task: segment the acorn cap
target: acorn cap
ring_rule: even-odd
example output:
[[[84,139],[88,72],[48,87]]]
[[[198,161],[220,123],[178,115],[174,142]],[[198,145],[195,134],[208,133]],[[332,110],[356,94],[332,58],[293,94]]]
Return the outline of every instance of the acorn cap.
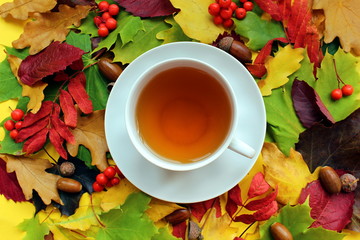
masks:
[[[197,240],[202,239],[202,237],[201,233],[202,229],[198,226],[198,224],[192,221],[189,221],[188,228],[188,239],[191,240]]]
[[[225,37],[221,39],[218,44],[219,48],[227,52],[229,52],[231,46],[234,40],[234,38],[232,37]]]

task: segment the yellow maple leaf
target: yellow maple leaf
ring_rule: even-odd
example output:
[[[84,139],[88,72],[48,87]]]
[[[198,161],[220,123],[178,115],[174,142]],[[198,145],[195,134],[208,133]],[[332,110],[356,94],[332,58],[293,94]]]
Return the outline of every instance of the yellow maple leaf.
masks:
[[[75,157],[78,153],[78,149],[79,145],[83,145],[88,148],[91,154],[92,160],[92,165],[96,165],[99,170],[102,171],[109,165],[106,158],[106,153],[109,151],[105,137],[104,118],[105,110],[101,110],[95,111],[91,114],[83,117],[80,115],[81,111],[77,108],[78,116],[78,120],[77,127],[71,131],[75,137],[76,143],[74,144],[67,143],[67,149],[71,156]]]
[[[37,191],[37,192],[43,201],[46,205],[50,204],[52,200],[59,203],[62,203],[60,199],[59,194],[57,190],[56,183],[61,176],[45,172],[45,169],[52,167],[52,164],[46,159],[34,159],[26,157],[20,156],[6,155],[0,154],[0,156],[6,163],[7,173],[15,172],[17,179],[26,199],[28,200],[32,198],[32,194],[33,190]]]
[[[154,223],[158,223],[157,222],[162,220],[165,217],[171,213],[179,209],[184,209],[186,208],[174,203],[164,201],[154,198],[152,198],[150,204],[149,202],[149,207],[146,211],[146,213]]]
[[[274,143],[266,143],[265,141],[262,151],[264,166],[265,180],[274,188],[277,184],[279,188],[277,199],[277,201],[283,204],[288,204],[292,205],[297,204],[301,191],[308,183],[314,180],[318,179],[318,169],[313,172],[315,173],[310,173],[309,169],[307,165],[303,159],[301,154],[293,149],[291,149],[289,157],[285,156],[278,148]]]
[[[49,11],[53,8],[54,8],[58,1],[54,0],[34,0],[30,1],[28,0],[15,0],[12,2],[7,2],[0,6],[0,13],[1,17],[5,18],[6,16],[10,14],[13,18],[21,20],[26,20],[28,17],[29,13],[38,12],[45,12]]]
[[[341,240],[359,240],[360,238],[360,233],[358,232],[347,229],[343,229],[342,232],[343,233],[348,234]]]
[[[0,194],[0,227],[1,239],[13,239],[15,240],[24,238],[26,233],[20,230],[17,226],[25,220],[33,217],[35,212],[35,208],[33,204],[29,202],[15,202],[11,200],[6,199],[5,196]]]
[[[174,16],[175,21],[179,24],[185,34],[189,37],[197,40],[204,43],[210,43],[216,39],[218,35],[226,31],[222,26],[216,25],[213,23],[212,16],[208,12],[208,7],[214,0],[189,0],[185,1],[181,0],[170,0],[170,1],[174,7],[180,9],[180,12]]]
[[[280,87],[288,82],[288,76],[290,75],[300,68],[300,63],[304,57],[303,55],[304,49],[302,48],[298,48],[294,49],[290,44],[283,48],[279,46],[279,51],[275,55],[275,57],[269,57],[265,64],[267,71],[267,76],[263,80],[258,81],[258,85],[263,96],[271,95],[273,89]]]
[[[80,25],[82,19],[86,17],[91,7],[78,5],[74,9],[66,5],[59,5],[59,12],[39,13],[33,13],[34,21],[29,22],[25,25],[24,32],[19,39],[13,42],[13,46],[18,49],[21,49],[26,47],[30,47],[29,53],[34,54],[40,51],[49,45],[52,41],[64,41],[66,37],[70,30],[69,27],[73,25],[78,26]]]
[[[359,26],[360,18],[360,5],[358,0],[314,0],[312,9],[323,9],[325,16],[325,20],[324,41],[328,43],[332,42],[338,36],[343,49],[347,52],[351,51],[357,55],[360,55],[360,24]]]
[[[27,109],[30,109],[30,112],[35,113],[33,114],[37,113],[40,108],[45,96],[44,97],[43,91],[48,85],[47,83],[40,81],[37,82],[31,86],[22,83],[19,78],[18,75],[18,70],[22,61],[21,59],[13,55],[8,55],[7,59],[10,65],[11,69],[13,73],[16,77],[18,81],[18,82],[22,87],[22,96],[26,96],[30,99],[27,105]]]

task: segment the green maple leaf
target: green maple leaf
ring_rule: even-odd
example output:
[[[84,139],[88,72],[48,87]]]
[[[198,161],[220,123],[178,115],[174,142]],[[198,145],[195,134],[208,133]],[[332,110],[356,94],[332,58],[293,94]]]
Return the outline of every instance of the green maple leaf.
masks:
[[[85,19],[84,18],[81,24],[77,29],[81,31],[81,33],[88,34],[92,37],[98,37],[98,29],[94,23],[94,17],[99,15],[96,12],[92,11],[91,10]]]
[[[45,235],[49,233],[49,229],[47,225],[43,223],[40,223],[37,215],[36,216],[30,219],[27,219],[25,220],[17,226],[19,230],[26,232],[26,234],[24,238],[21,240],[28,240],[39,239],[43,239]]]
[[[5,58],[0,64],[0,102],[7,101],[5,100],[20,98],[22,93],[22,88],[21,86],[12,72],[10,66],[9,62]]]
[[[159,229],[159,233],[155,235],[150,239],[153,240],[180,240],[180,238],[177,238],[172,235],[169,231],[169,228],[165,227]]]
[[[297,205],[293,207],[289,205],[284,206],[278,215],[267,220],[265,224],[260,226],[260,234],[261,240],[272,240],[273,238],[270,232],[270,227],[273,223],[278,222],[283,224],[290,231],[292,235],[295,240],[310,240],[319,239],[336,240],[340,240],[344,238],[346,234],[336,232],[336,231],[327,230],[321,227],[317,228],[307,228],[312,224],[314,220],[310,215],[311,208],[309,207],[308,202],[301,205]]]
[[[99,216],[101,221],[106,227],[100,229],[95,239],[100,239],[105,240],[109,239],[124,240],[139,240],[150,239],[157,233],[157,229],[147,215],[144,213],[147,208],[151,198],[144,193],[138,192],[139,193],[134,193],[128,196],[124,204],[118,209],[113,209],[106,213],[104,213]]]
[[[282,26],[280,22],[277,22],[273,20],[269,21],[263,19],[258,15],[252,11],[248,11],[245,19],[241,20],[234,19],[235,25],[236,25],[235,30],[236,33],[249,39],[249,40],[246,44],[250,49],[255,51],[259,50],[270,40],[274,38],[286,37]]]
[[[13,55],[23,60],[24,59],[28,56],[29,56],[29,48],[19,49],[17,49],[10,47],[5,46],[5,49],[8,54]]]
[[[140,17],[137,17],[130,14],[125,11],[121,11],[118,15],[116,19],[118,24],[117,28],[110,33],[107,37],[102,39],[98,46],[94,51],[95,52],[103,48],[110,49],[115,43],[115,48],[121,47],[129,42],[134,41],[134,37],[139,31],[143,31],[145,30],[143,24],[143,22]],[[121,40],[121,44],[119,46],[117,42],[118,38],[122,39]]]
[[[87,80],[86,83],[86,90],[90,97],[92,101],[94,110],[101,110],[105,109],[109,93],[107,89],[107,81],[105,77],[101,74],[99,70],[95,60],[91,58],[91,53],[90,55],[91,47],[91,43],[90,36],[86,34],[77,34],[73,32],[70,32],[67,37],[66,40],[67,43],[79,48],[86,52],[82,57],[85,67],[88,66],[84,71]]]
[[[5,133],[4,137],[2,141],[0,141],[0,153],[15,155],[20,155],[22,154],[23,142],[21,143],[15,143],[13,139],[10,137],[9,133],[10,133],[9,131],[5,131]],[[9,117],[5,119],[0,123],[2,127],[3,126],[5,121],[11,119],[10,117]]]
[[[192,41],[192,39],[185,35],[179,24],[175,21],[173,17],[169,17],[164,20],[164,21],[172,26],[171,27],[171,28],[161,31],[156,34],[156,37],[159,39],[164,40],[163,44],[180,41]]]
[[[321,68],[317,72],[317,76],[318,80],[309,82],[307,81],[317,92],[320,96],[323,102],[336,121],[342,120],[349,116],[353,112],[360,107],[360,85],[359,83],[360,75],[357,69],[357,64],[359,64],[359,59],[349,53],[345,53],[341,48],[333,55],[327,53],[324,58],[321,64]],[[336,67],[338,74],[345,83],[353,85],[354,92],[351,96],[347,96],[337,101],[331,100],[330,94],[332,90],[338,88],[338,84],[333,59],[335,59]],[[344,85],[340,82],[340,88]]]
[[[145,31],[138,31],[136,35],[133,37],[133,41],[129,42],[125,45],[122,41],[122,39],[118,39],[115,47],[112,51],[115,55],[114,61],[116,62],[129,63],[142,54],[149,50],[162,44],[164,40],[160,40],[156,38],[156,34],[169,28],[169,25],[164,22],[163,18],[151,18],[142,20]]]

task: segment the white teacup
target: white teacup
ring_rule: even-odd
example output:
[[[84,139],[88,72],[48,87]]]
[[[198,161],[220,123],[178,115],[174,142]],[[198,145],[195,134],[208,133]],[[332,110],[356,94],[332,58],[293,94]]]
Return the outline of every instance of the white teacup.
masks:
[[[127,130],[130,138],[137,151],[146,159],[150,162],[162,168],[177,171],[188,171],[203,167],[215,160],[226,151],[224,150],[230,149],[248,158],[253,158],[255,155],[255,150],[243,141],[234,136],[238,121],[238,104],[232,88],[227,79],[217,70],[213,67],[201,61],[189,58],[177,58],[166,60],[155,65],[142,74],[136,81],[131,88],[125,111],[125,121]],[[213,83],[218,85],[228,102],[229,112],[229,118],[223,138],[215,144],[215,148],[199,157],[185,161],[167,157],[159,152],[155,147],[164,148],[164,151],[171,151],[173,145],[185,151],[177,151],[186,157],[188,147],[196,150],[196,144],[203,140],[207,143],[210,138],[207,136],[213,136],[209,131],[225,127],[221,125],[214,127],[213,120],[224,116],[211,115],[205,110],[210,108],[201,103],[202,100],[198,103],[191,100],[184,100],[180,97],[176,97],[178,93],[183,86],[176,87],[181,81],[172,80],[167,78],[162,80],[155,80],[160,75],[168,71],[169,73],[175,69],[181,75],[185,70],[190,68],[212,76]],[[171,86],[168,91],[164,91],[153,95],[145,101],[143,96],[151,90],[151,83],[155,86],[152,88],[156,90],[155,81],[165,81]],[[160,101],[163,95],[169,98],[174,97],[168,104],[165,100],[165,105],[157,108],[155,102]],[[154,138],[150,133],[145,139],[145,132],[154,130],[156,133],[163,131],[165,135],[157,134]],[[171,114],[178,114],[177,109],[179,109],[188,115],[173,118]],[[171,136],[169,142],[158,144],[156,139],[164,140],[167,136]],[[159,99],[143,108],[138,107],[144,102],[147,103],[159,98]],[[153,127],[150,127],[143,122],[142,118],[150,124],[154,123]],[[184,86],[190,92],[197,87],[190,87]],[[188,99],[197,98],[190,95],[186,95]],[[199,82],[204,88],[208,88],[206,84]],[[141,116],[142,111],[149,115]],[[189,82],[185,76],[183,82]],[[177,124],[168,126],[168,122]],[[191,115],[190,121],[186,118]],[[205,95],[208,93],[202,93],[198,95]],[[142,129],[150,129],[143,132]],[[141,111],[136,109],[146,109]],[[160,119],[158,124],[156,119]],[[146,128],[141,128],[144,124]],[[179,125],[179,130],[175,127]],[[168,84],[162,84],[161,87]],[[192,94],[196,96],[196,92]],[[166,144],[170,144],[168,148]]]

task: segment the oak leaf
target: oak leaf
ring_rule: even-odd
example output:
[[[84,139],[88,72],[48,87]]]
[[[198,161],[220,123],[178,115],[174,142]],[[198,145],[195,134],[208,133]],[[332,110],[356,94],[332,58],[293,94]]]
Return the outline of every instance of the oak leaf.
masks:
[[[175,8],[180,9],[180,12],[174,16],[175,21],[178,23],[186,35],[191,38],[198,40],[204,43],[211,43],[217,36],[225,31],[223,27],[214,24],[211,17],[208,13],[208,6],[214,1],[210,0],[193,0],[189,1],[177,0],[170,0],[172,4]]]
[[[27,47],[31,47],[30,48],[29,54],[34,54],[40,51],[49,45],[52,41],[59,41],[61,42],[65,40],[68,33],[69,33],[71,25],[79,26],[81,19],[86,17],[91,7],[89,6],[83,6],[77,5],[74,9],[66,5],[59,5],[59,12],[39,13],[33,13],[34,20],[27,23],[24,28],[24,32],[19,39],[14,41],[13,44],[14,47],[20,49]]]
[[[0,6],[0,13],[1,17],[5,18],[9,15],[16,19],[22,20],[26,20],[28,17],[30,12],[31,13],[38,12],[40,13],[49,11],[54,8],[58,1],[54,0],[31,0],[33,1],[25,0],[15,0],[12,2],[7,2]]]
[[[358,24],[360,20],[360,6],[358,0],[350,0],[346,1],[342,0],[338,0],[334,1],[330,0],[314,0],[312,8],[315,9],[323,9],[325,16],[325,23],[324,40],[327,44],[331,42],[337,37],[339,37],[342,48],[347,52],[353,51],[356,55],[360,55],[360,38],[353,36],[360,36],[360,25]]]
[[[18,76],[18,70],[20,65],[22,61],[21,59],[13,55],[8,55],[7,59],[10,64],[11,69],[13,73],[17,78],[19,83],[22,87],[22,96],[26,96],[30,99],[27,105],[27,110],[28,108],[30,112],[35,113],[40,109],[42,102],[43,101],[45,96],[43,92],[44,90],[48,85],[47,83],[41,81],[37,82],[31,86],[25,84],[21,82]]]
[[[77,128],[70,130],[75,137],[76,143],[72,144],[67,143],[67,149],[71,156],[76,156],[78,152],[78,148],[81,144],[88,148],[91,154],[92,158],[92,165],[96,165],[99,170],[103,171],[108,165],[106,157],[106,153],[109,151],[105,137],[104,122],[105,111],[103,110],[94,111],[92,114],[83,117],[79,115],[81,113],[78,108],[78,121]]]
[[[292,149],[290,151],[289,157],[287,157],[279,150],[275,144],[265,142],[262,151],[264,165],[265,179],[274,189],[277,184],[279,188],[278,191],[277,201],[283,204],[287,204],[288,203],[292,205],[297,204],[298,199],[303,188],[310,182],[318,178],[318,171],[313,172],[315,173],[310,173],[309,169],[307,165],[303,159],[300,153]]]
[[[267,75],[263,80],[258,81],[258,85],[263,96],[271,95],[273,89],[277,88],[284,85],[289,81],[288,76],[289,76],[300,68],[300,63],[304,57],[303,54],[304,49],[300,48],[294,49],[289,44],[283,48],[280,48],[278,52],[275,55],[275,57],[269,59],[265,64],[267,71]]]
[[[15,172],[19,183],[27,200],[31,199],[33,195],[33,189],[37,192],[45,204],[50,204],[52,200],[58,203],[61,203],[60,197],[56,187],[56,183],[60,176],[48,173],[44,170],[53,166],[47,159],[34,159],[26,157],[18,157],[11,155],[0,155],[2,159],[6,162],[7,168],[8,173]]]

